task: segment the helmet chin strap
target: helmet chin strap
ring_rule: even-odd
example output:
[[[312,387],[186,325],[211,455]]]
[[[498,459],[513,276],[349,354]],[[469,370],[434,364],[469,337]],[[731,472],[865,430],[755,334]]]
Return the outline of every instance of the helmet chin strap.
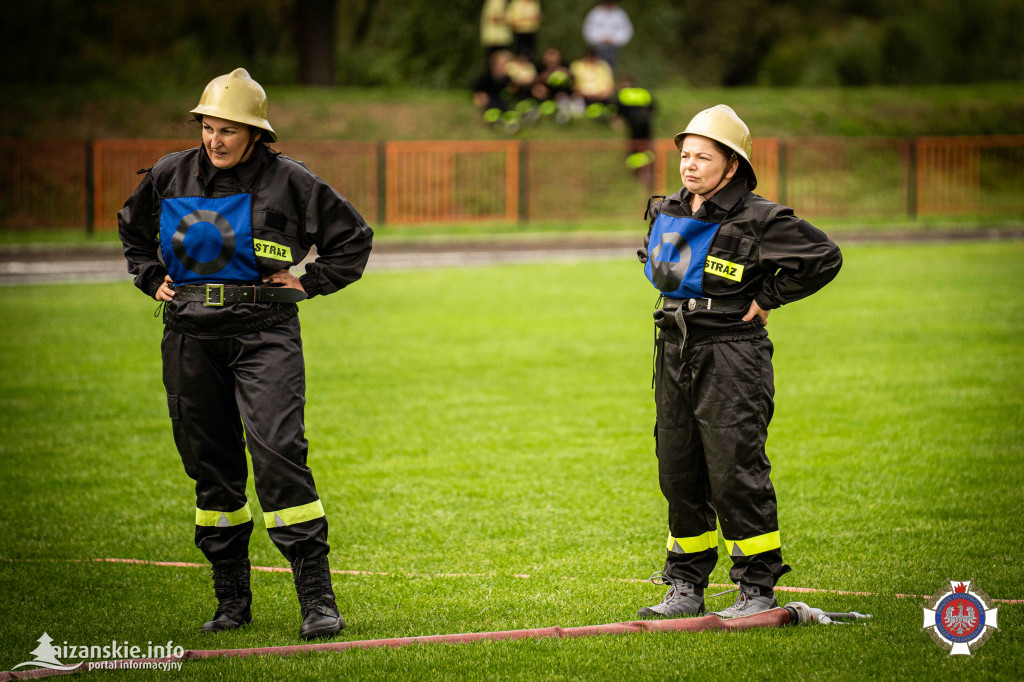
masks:
[[[731,181],[733,177],[729,177],[729,168],[733,162],[737,162],[735,153],[733,153],[730,158],[726,168],[723,172],[722,178],[719,182],[710,192],[703,195],[698,195],[704,200],[716,193]],[[737,171],[739,170],[737,166]]]
[[[719,182],[711,192],[702,196],[706,199],[706,198],[715,194],[725,186],[732,179],[723,174],[722,180]]]
[[[262,134],[258,132],[255,134],[252,133],[253,129],[250,125],[249,129],[250,131],[250,138],[246,146],[241,158],[240,162],[246,160],[247,156],[254,145],[262,136]]]

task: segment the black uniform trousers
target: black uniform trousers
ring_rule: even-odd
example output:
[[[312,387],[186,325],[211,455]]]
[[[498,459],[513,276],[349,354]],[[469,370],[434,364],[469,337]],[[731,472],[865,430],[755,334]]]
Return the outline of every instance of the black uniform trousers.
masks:
[[[776,497],[770,478],[771,465],[765,453],[767,430],[774,411],[773,347],[764,330],[698,341],[691,335],[683,345],[679,331],[673,328],[660,330],[655,371],[657,418],[655,433],[661,489],[669,505],[669,540],[665,574],[705,587],[718,558],[716,515],[733,561],[730,577],[733,582],[758,586],[770,591],[784,570],[779,542]]]
[[[175,441],[187,474],[194,479],[197,503],[195,544],[211,562],[246,557],[253,524],[246,497],[247,468],[246,439],[252,458],[255,488],[271,539],[290,563],[299,557],[313,559],[328,555],[327,523],[310,468],[306,464],[308,444],[304,436],[305,373],[298,316],[266,329],[225,338],[203,339],[165,330],[162,346],[163,374]]]

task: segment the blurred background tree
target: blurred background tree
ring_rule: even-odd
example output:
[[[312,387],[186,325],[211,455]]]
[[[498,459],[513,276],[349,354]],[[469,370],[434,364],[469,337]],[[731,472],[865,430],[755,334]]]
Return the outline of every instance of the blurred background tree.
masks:
[[[136,0],[37,0],[2,4],[0,10],[1,82],[28,85],[100,83],[140,88],[195,84],[244,64],[259,80],[270,84],[415,85],[436,88],[465,88],[484,65],[478,30],[481,0],[223,0],[217,3],[143,2]],[[625,0],[621,3],[636,27],[636,35],[623,52],[621,67],[647,84],[817,86],[890,84],[907,85],[1024,80],[1024,4],[1018,0],[725,0]],[[540,45],[560,47],[568,60],[579,56],[585,48],[580,31],[584,15],[598,0],[544,0]]]

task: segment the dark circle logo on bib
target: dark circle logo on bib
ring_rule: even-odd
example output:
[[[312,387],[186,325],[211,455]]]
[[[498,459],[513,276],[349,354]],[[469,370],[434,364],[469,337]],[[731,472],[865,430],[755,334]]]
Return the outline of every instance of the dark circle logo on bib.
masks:
[[[675,232],[667,232],[662,235],[662,240],[651,252],[651,266],[655,284],[661,291],[673,291],[680,286],[685,276],[691,260],[691,247],[682,234]]]
[[[209,275],[220,271],[230,263],[235,253],[235,233],[230,223],[221,214],[208,210],[196,210],[181,219],[172,238],[173,251],[183,266],[198,275]],[[219,252],[212,253],[211,245],[216,245],[216,234],[211,234],[214,229],[219,234],[221,245]]]
[[[644,267],[645,276],[662,294],[671,298],[704,298],[702,283],[704,265],[710,244],[720,224],[686,217],[674,217],[661,213],[651,227],[649,242],[649,257]]]
[[[161,253],[169,275],[176,284],[205,283],[249,283],[259,280],[259,272],[256,265],[250,202],[252,198],[248,193],[222,197],[190,197],[167,198],[161,200],[160,232]]]

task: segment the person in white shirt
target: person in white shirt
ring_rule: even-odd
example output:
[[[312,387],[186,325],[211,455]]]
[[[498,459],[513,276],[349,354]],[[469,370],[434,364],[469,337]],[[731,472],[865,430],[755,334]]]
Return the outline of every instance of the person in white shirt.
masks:
[[[626,12],[620,7],[618,2],[609,1],[601,3],[590,10],[585,17],[582,30],[586,43],[594,49],[598,57],[604,60],[614,69],[616,65],[619,50],[627,44],[632,38],[634,29]]]

